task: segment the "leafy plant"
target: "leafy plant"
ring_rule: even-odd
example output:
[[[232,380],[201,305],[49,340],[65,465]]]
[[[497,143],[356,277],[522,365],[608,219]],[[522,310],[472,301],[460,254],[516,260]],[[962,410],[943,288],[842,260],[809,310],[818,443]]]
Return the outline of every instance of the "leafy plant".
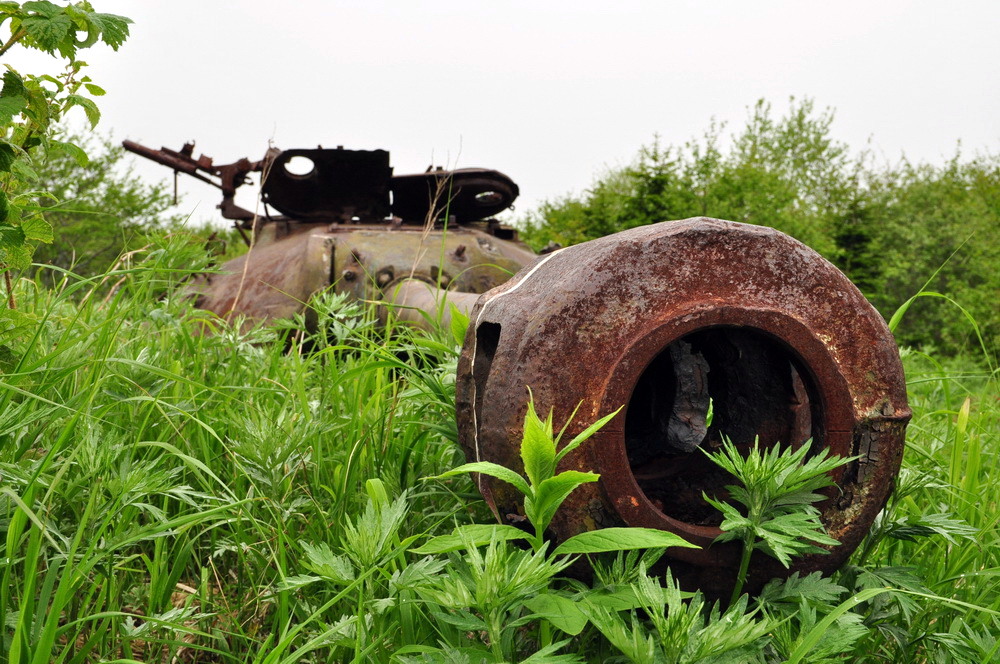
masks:
[[[569,470],[556,473],[559,462],[582,444],[615,416],[620,409],[601,418],[586,428],[560,449],[559,445],[575,414],[571,414],[558,435],[554,434],[552,410],[543,422],[537,414],[532,397],[529,401],[524,422],[520,453],[526,476],[498,464],[484,461],[467,463],[440,475],[439,479],[467,473],[479,473],[491,476],[513,485],[524,497],[524,513],[534,532],[528,533],[512,526],[500,525],[459,527],[452,535],[435,538],[423,545],[417,552],[430,553],[454,550],[469,537],[483,545],[496,537],[505,540],[526,539],[537,553],[545,544],[545,533],[557,510],[573,490],[585,483],[596,482],[599,478],[598,473]],[[679,536],[665,531],[643,528],[607,528],[577,534],[554,548],[553,554],[586,554],[635,549],[675,546],[697,548]]]
[[[126,156],[125,149],[110,136],[91,131],[67,130],[54,135],[60,140],[79,146],[89,157],[82,165],[70,153],[50,151],[33,159],[32,167],[38,178],[32,184],[32,188],[44,193],[36,199],[46,222],[52,225],[56,243],[36,245],[32,261],[59,266],[86,277],[103,273],[124,252],[138,249],[147,243],[149,234],[157,229],[178,227],[184,219],[178,215],[165,216],[172,201],[165,182],[149,183],[138,177]],[[44,270],[43,275],[51,281],[55,274]]]
[[[775,558],[786,567],[790,566],[792,557],[807,553],[822,553],[827,551],[816,545],[836,546],[838,541],[826,534],[819,511],[813,504],[824,499],[817,491],[834,483],[828,473],[854,459],[832,456],[824,449],[807,459],[811,446],[807,443],[795,448],[775,446],[762,452],[756,441],[745,458],[731,441],[724,439],[721,450],[714,453],[705,452],[714,463],[734,476],[741,484],[725,486],[732,501],[742,506],[743,512],[732,504],[715,499],[703,494],[706,501],[721,511],[724,517],[720,527],[723,532],[716,541],[742,541],[742,555],[731,602],[735,602],[742,592],[746,579],[752,551],[759,550]]]
[[[641,613],[630,611],[627,622],[619,612],[585,601],[584,611],[599,630],[628,660],[638,663],[653,662],[667,664],[678,664],[690,662],[746,663],[763,661],[760,643],[778,622],[756,616],[754,611],[748,611],[748,598],[743,597],[722,613],[717,606],[707,607],[701,594],[690,595],[681,592],[679,586],[668,571],[662,587],[658,578],[649,577],[643,566],[633,585]],[[648,626],[640,615],[648,621]]]
[[[100,111],[89,95],[100,96],[105,92],[81,72],[87,63],[76,59],[77,51],[102,42],[117,50],[128,36],[130,19],[117,15],[95,12],[89,2],[79,2],[62,7],[45,0],[34,0],[22,4],[15,2],[0,2],[0,25],[7,23],[11,34],[0,47],[0,58],[16,45],[41,51],[66,61],[66,67],[60,74],[22,75],[7,64],[0,93],[0,271],[4,272],[10,309],[15,306],[9,270],[26,268],[30,264],[35,242],[51,243],[53,239],[52,227],[44,219],[35,200],[40,193],[29,190],[38,175],[33,168],[38,154],[67,154],[82,166],[88,160],[85,152],[74,143],[55,139],[54,125],[73,107],[81,107],[92,127],[100,120]]]

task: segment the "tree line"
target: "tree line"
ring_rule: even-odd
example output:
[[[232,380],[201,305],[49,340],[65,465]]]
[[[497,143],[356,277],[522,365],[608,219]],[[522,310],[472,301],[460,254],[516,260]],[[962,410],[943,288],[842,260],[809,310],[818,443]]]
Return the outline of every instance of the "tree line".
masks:
[[[959,148],[944,164],[915,163],[904,158],[889,164],[867,149],[857,152],[831,136],[832,109],[818,110],[811,100],[791,100],[787,112],[779,116],[763,99],[750,109],[745,126],[729,135],[724,125],[713,121],[703,135],[680,146],[664,145],[657,139],[642,148],[629,166],[609,170],[582,193],[548,200],[519,220],[523,238],[537,250],[550,243],[574,244],[633,227],[661,221],[706,216],[774,227],[808,244],[846,273],[887,319],[907,300],[923,290],[934,294],[916,299],[896,332],[899,343],[951,354],[986,351],[994,358],[1000,348],[1000,181],[1000,154],[964,155]]]

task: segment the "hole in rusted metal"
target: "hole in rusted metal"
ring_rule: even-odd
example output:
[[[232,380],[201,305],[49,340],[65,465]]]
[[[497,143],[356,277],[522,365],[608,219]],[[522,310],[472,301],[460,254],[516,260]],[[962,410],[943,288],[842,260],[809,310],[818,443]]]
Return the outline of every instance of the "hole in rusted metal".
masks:
[[[498,347],[501,331],[501,324],[482,321],[476,329],[476,341],[472,372],[474,378],[475,388],[474,406],[477,422],[482,422],[482,408],[486,383],[490,373],[492,362]]]
[[[695,331],[669,344],[648,365],[635,386],[629,402],[625,423],[625,444],[631,470],[642,492],[665,515],[692,525],[717,526],[722,516],[703,500],[702,493],[720,497],[732,478],[708,460],[701,450],[717,450],[724,435],[745,453],[759,436],[762,447],[791,443],[797,445],[812,437],[822,444],[820,401],[808,373],[787,345],[771,336],[750,328],[714,327]],[[706,428],[706,417],[710,398],[714,413],[712,425]]]
[[[311,174],[315,168],[315,163],[307,157],[301,156],[293,156],[284,163],[283,167],[288,174],[297,177],[305,177]]]

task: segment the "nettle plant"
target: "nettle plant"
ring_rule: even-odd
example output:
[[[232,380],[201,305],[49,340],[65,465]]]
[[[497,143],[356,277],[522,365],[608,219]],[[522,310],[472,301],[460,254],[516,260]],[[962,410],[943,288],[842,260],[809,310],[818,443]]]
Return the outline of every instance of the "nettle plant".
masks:
[[[116,51],[129,35],[130,19],[118,15],[95,12],[89,1],[60,6],[44,0],[22,3],[0,1],[0,25],[9,27],[9,35],[0,47],[0,59],[16,46],[41,51],[66,62],[60,74],[22,74],[6,63],[0,90],[0,272],[4,273],[9,309],[15,307],[10,271],[24,269],[30,265],[35,243],[53,241],[52,227],[44,220],[38,200],[49,196],[45,191],[33,191],[32,184],[39,179],[33,167],[37,160],[56,153],[67,154],[83,166],[87,161],[87,154],[74,143],[57,140],[57,125],[71,108],[80,106],[92,127],[98,123],[101,113],[92,98],[105,93],[82,72],[87,63],[77,59],[78,51],[103,42]]]

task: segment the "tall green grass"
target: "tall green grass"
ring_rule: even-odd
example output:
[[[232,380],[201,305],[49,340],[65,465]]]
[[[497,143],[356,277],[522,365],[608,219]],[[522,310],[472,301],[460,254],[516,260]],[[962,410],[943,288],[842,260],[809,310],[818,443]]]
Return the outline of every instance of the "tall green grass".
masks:
[[[500,541],[437,556],[413,553],[429,538],[490,517],[468,479],[425,481],[463,463],[453,422],[455,345],[449,335],[378,329],[374,311],[329,293],[316,298],[317,331],[303,335],[304,320],[271,330],[225,322],[192,308],[182,295],[184,279],[207,264],[200,250],[176,236],[159,240],[107,275],[89,280],[58,272],[54,289],[25,278],[16,282],[18,311],[0,313],[0,660],[7,662],[99,662],[638,661],[726,661],[725,652],[744,661],[991,661],[1000,659],[998,503],[1000,499],[998,377],[970,358],[941,362],[913,350],[904,354],[913,412],[903,473],[890,505],[849,565],[831,579],[808,577],[770,585],[759,599],[744,598],[725,611],[697,597],[683,601],[670,580],[643,580],[656,552],[600,559],[592,586],[565,579],[553,558]],[[582,624],[557,613],[561,599],[598,606]]]

